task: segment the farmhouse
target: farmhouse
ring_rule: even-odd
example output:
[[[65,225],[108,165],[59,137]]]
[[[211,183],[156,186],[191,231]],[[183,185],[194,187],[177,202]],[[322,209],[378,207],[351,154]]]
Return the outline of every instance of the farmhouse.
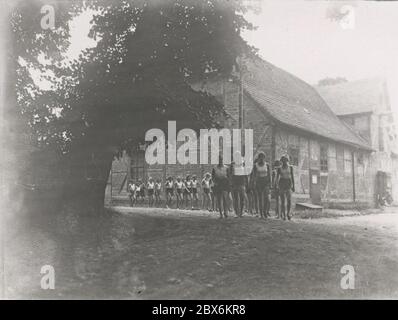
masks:
[[[335,113],[341,120],[359,133],[368,143],[373,150],[370,157],[371,175],[376,179],[374,183],[370,184],[368,188],[373,188],[372,193],[377,196],[381,195],[387,191],[392,194],[394,200],[398,199],[398,140],[396,124],[391,108],[390,100],[388,92],[387,82],[383,79],[379,78],[373,78],[324,86],[320,86],[316,88],[320,94]]]
[[[371,168],[370,163],[373,150],[369,142],[350,126],[337,117],[318,93],[315,88],[291,74],[259,58],[241,58],[241,73],[235,74],[228,79],[220,78],[213,78],[203,83],[193,85],[194,90],[203,90],[215,95],[224,105],[228,115],[223,120],[224,128],[251,128],[254,133],[253,154],[264,151],[270,163],[284,155],[288,153],[295,170],[296,201],[320,204],[363,202],[371,205],[374,201],[374,173]],[[108,196],[112,195],[112,202],[126,197],[126,180],[130,178],[146,180],[149,176],[163,179],[167,176],[183,176],[187,174],[195,174],[201,177],[204,173],[210,171],[210,165],[147,165],[144,160],[144,150],[138,150],[130,157],[126,155],[120,159],[114,161],[109,183]]]

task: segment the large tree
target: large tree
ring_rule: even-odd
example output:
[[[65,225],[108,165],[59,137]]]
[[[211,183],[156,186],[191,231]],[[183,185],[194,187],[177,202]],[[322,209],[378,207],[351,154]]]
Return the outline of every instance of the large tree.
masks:
[[[176,120],[178,126],[198,128],[217,126],[218,115],[224,111],[215,98],[204,92],[193,90],[191,84],[215,76],[224,76],[230,73],[238,55],[254,51],[241,37],[241,30],[252,27],[244,18],[245,6],[238,0],[136,0],[114,1],[95,0],[91,1],[22,1],[13,9],[12,22],[12,63],[15,68],[16,109],[38,157],[30,157],[28,170],[40,173],[52,196],[51,202],[64,209],[73,206],[73,210],[98,212],[103,207],[104,193],[113,157],[123,149],[133,149],[144,137],[144,133],[152,127],[166,129],[168,120]],[[69,23],[76,15],[84,14],[88,10],[94,12],[90,37],[97,41],[96,47],[85,50],[75,61],[67,61],[64,56],[70,42]],[[43,16],[39,9],[48,2],[55,7],[55,29],[42,29],[39,21]],[[32,77],[32,70],[40,70],[52,86],[44,89],[37,85]]]

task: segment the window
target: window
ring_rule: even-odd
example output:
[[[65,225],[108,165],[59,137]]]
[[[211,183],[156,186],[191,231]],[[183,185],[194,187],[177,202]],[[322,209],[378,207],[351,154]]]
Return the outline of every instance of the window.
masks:
[[[300,165],[299,164],[299,148],[297,147],[289,147],[288,149],[288,153],[290,160],[290,164],[296,166]]]
[[[328,172],[328,146],[326,145],[321,145],[320,148],[320,170],[324,172]]]

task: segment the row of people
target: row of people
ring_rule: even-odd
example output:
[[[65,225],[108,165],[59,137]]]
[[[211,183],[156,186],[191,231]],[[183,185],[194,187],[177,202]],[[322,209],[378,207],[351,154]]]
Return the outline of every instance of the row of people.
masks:
[[[128,187],[130,198],[132,205],[143,205],[147,195],[149,206],[162,206],[161,194],[164,189],[167,208],[174,206],[178,209],[186,208],[199,209],[199,193],[202,192],[202,208],[211,211],[219,211],[221,218],[226,218],[232,207],[238,217],[242,217],[244,210],[252,214],[257,213],[262,219],[270,215],[270,198],[271,190],[276,204],[275,212],[278,218],[291,219],[291,193],[294,189],[294,180],[293,167],[289,165],[289,160],[287,156],[283,156],[280,161],[275,160],[272,170],[265,160],[265,154],[261,152],[255,160],[251,174],[244,175],[240,169],[244,169],[244,163],[233,163],[228,166],[223,164],[223,158],[219,157],[219,164],[213,168],[212,173],[206,173],[200,183],[196,175],[188,175],[184,180],[180,177],[174,178],[170,176],[166,180],[163,187],[160,179],[149,178],[147,184],[140,180],[136,183],[130,181]]]
[[[240,218],[243,214],[245,203],[247,203],[249,212],[256,211],[262,219],[270,216],[270,201],[271,189],[275,200],[276,206],[275,210],[278,218],[291,219],[291,192],[294,192],[294,177],[293,168],[289,163],[288,156],[283,156],[279,161],[275,161],[272,170],[269,164],[265,161],[266,157],[262,151],[255,160],[253,166],[251,173],[246,175],[242,173],[245,167],[245,163],[232,163],[230,166],[224,165],[222,157],[219,158],[219,164],[213,169],[212,176],[214,183],[214,192],[219,213],[221,218],[226,218],[228,215],[228,198],[232,193],[233,205],[235,213]]]
[[[147,183],[144,183],[141,179],[136,182],[130,181],[128,185],[128,188],[131,205],[143,204],[147,198],[149,207],[156,206],[160,206],[162,203],[162,199],[161,194],[164,189],[166,200],[166,207],[171,207],[175,201],[176,203],[176,208],[192,208],[190,209],[199,208],[199,190],[203,184],[203,192],[207,195],[211,194],[206,187],[209,183],[207,182],[205,177],[200,185],[196,175],[191,176],[189,175],[184,179],[178,177],[175,179],[171,176],[166,179],[163,187],[160,179],[154,180],[153,178],[149,178]]]

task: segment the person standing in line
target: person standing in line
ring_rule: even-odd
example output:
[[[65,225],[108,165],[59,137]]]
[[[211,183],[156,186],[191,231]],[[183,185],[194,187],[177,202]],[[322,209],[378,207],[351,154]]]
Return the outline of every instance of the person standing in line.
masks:
[[[132,207],[135,205],[136,199],[136,187],[137,187],[135,183],[131,180],[130,180],[128,184],[128,188],[130,203]]]
[[[191,198],[192,206],[192,210],[194,210],[196,206],[197,209],[199,205],[198,189],[199,187],[199,182],[196,175],[193,175],[192,177],[191,184],[192,196],[191,194],[192,200]]]
[[[287,155],[281,157],[281,163],[282,163],[277,172],[277,183],[279,188],[279,192],[281,203],[281,212],[283,220],[286,220],[286,217],[289,221],[291,218],[291,192],[295,192],[294,179],[293,167],[289,163],[289,159]]]
[[[251,191],[252,199],[252,210],[254,215],[260,215],[259,210],[259,204],[258,197],[257,193],[255,180],[254,173],[254,168],[249,176],[249,182],[248,184]],[[254,159],[253,164],[253,169],[254,167],[258,161],[258,156]]]
[[[263,219],[267,217],[266,212],[270,200],[269,197],[269,190],[271,182],[271,174],[269,164],[265,160],[265,154],[261,151],[258,156],[258,159],[254,166],[253,171],[253,175],[255,186],[256,191],[258,199],[258,207],[260,214],[260,218]]]
[[[211,206],[211,212],[215,212],[217,211],[215,195],[214,190],[214,181],[212,177],[212,174],[209,173],[210,177],[210,184],[209,182],[210,188]]]
[[[140,197],[142,201],[142,205],[144,205],[146,196],[146,186],[144,182],[142,181],[141,180],[140,189]]]
[[[277,183],[276,184],[277,173],[280,167],[280,162],[279,160],[275,160],[273,165],[272,176],[272,195],[275,200],[275,215],[278,220],[280,217],[280,204],[279,187]]]
[[[184,190],[183,195],[184,197],[185,209],[188,209],[191,204],[191,208],[192,206],[192,190],[191,179],[190,175],[187,175],[185,180],[184,183]]]
[[[202,184],[202,189],[203,193],[202,194],[202,208],[211,212],[212,206],[211,208],[212,203],[211,194],[211,185],[210,187],[211,179],[211,174],[207,172],[204,177],[201,184]]]
[[[181,208],[183,205],[183,196],[184,184],[180,177],[178,175],[176,182],[175,181],[176,197],[176,203],[177,209],[181,209]]]
[[[138,204],[140,202],[141,196],[141,190],[140,192],[141,184],[141,180],[138,180],[135,188],[135,195],[136,203]]]
[[[172,204],[173,198],[174,189],[173,184],[173,179],[170,175],[165,182],[166,198],[166,208],[170,208]]]
[[[159,178],[156,180],[155,187],[155,206],[158,207],[161,205],[161,192],[162,186],[161,181]]]
[[[151,207],[153,206],[154,202],[155,184],[154,179],[150,177],[148,180],[147,185],[148,202],[148,206]]]
[[[231,181],[232,189],[233,205],[235,213],[237,217],[242,217],[246,192],[247,176],[244,172],[244,168],[242,159],[241,155],[239,151],[237,151],[234,157],[234,161],[231,165]]]
[[[220,218],[228,218],[228,195],[230,191],[229,169],[223,162],[223,158],[220,154],[219,158],[219,162],[217,166],[213,168],[212,173],[212,178],[214,182],[214,191],[217,202],[218,209],[220,214]]]

